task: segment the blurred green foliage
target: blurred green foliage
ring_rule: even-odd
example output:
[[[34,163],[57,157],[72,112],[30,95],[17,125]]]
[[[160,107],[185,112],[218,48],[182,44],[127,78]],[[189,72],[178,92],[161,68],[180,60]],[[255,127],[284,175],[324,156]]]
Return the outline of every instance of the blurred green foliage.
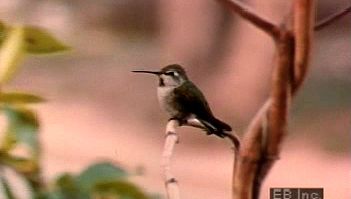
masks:
[[[46,101],[41,97],[28,93],[9,91],[6,90],[6,85],[16,74],[19,68],[20,61],[29,54],[50,54],[63,52],[69,50],[69,47],[62,43],[45,30],[37,27],[18,25],[8,25],[0,22],[0,113],[7,119],[6,124],[7,125],[0,140],[0,190],[7,199],[18,199],[17,193],[22,190],[15,190],[5,171],[10,170],[14,171],[25,183],[31,191],[31,198],[39,199],[143,199],[154,198],[128,180],[128,174],[122,169],[108,162],[97,163],[89,167],[77,175],[67,173],[61,174],[51,183],[46,184],[42,178],[42,171],[40,163],[41,155],[41,151],[39,139],[39,121],[36,113],[30,105],[34,103],[40,103]],[[18,150],[26,152],[19,154],[15,152]]]
[[[89,167],[83,171],[78,175],[74,175],[69,173],[65,173],[58,177],[55,182],[54,186],[51,192],[47,193],[43,198],[54,199],[86,199],[90,198],[99,199],[107,198],[116,199],[147,199],[151,197],[146,194],[139,188],[135,185],[127,180],[128,175],[125,171],[118,167],[108,162],[102,162],[93,165]]]

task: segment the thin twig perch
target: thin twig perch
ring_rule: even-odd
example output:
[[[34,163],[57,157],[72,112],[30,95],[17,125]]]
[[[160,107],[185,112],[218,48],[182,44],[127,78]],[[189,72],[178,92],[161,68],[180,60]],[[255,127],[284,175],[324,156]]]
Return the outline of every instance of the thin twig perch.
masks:
[[[179,121],[175,120],[171,120],[167,123],[166,130],[166,139],[162,156],[162,166],[164,170],[164,177],[166,190],[168,199],[179,199],[180,197],[178,183],[171,171],[171,158],[173,154],[174,148],[178,141],[179,137],[175,129],[180,126]],[[232,142],[235,154],[237,154],[240,146],[240,141],[236,134],[225,133],[225,136]],[[198,128],[206,130],[206,129],[200,121],[196,119],[188,119],[184,125]],[[234,156],[237,157],[237,155]]]
[[[170,199],[180,199],[180,195],[178,185],[178,183],[171,171],[171,159],[174,149],[176,143],[177,145],[178,139],[178,135],[175,129],[179,126],[179,122],[176,120],[171,120],[167,123],[166,130],[166,138],[164,146],[164,148],[162,156],[162,166],[164,170],[164,174],[165,186],[167,194],[167,198]]]

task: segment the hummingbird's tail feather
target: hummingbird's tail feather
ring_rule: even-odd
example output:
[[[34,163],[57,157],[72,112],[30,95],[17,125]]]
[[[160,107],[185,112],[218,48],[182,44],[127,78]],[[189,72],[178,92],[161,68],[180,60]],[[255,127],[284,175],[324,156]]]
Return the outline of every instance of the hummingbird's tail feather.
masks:
[[[206,128],[208,134],[214,134],[222,138],[226,137],[227,133],[223,131],[232,131],[232,128],[227,124],[213,117],[210,122],[205,120],[201,120],[200,118],[200,121]]]
[[[213,118],[213,121],[212,121],[215,126],[219,129],[226,131],[232,131],[231,125],[230,127],[228,124],[227,124],[223,122],[216,118]]]

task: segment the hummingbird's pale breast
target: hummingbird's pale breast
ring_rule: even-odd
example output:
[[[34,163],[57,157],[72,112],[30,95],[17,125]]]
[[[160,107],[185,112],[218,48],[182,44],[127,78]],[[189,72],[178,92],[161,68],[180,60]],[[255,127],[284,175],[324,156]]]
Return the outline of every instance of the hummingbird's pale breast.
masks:
[[[173,117],[178,114],[179,111],[175,109],[172,105],[174,104],[173,102],[174,98],[174,94],[173,92],[176,87],[177,86],[158,86],[157,91],[157,95],[160,107],[165,111],[172,117]]]

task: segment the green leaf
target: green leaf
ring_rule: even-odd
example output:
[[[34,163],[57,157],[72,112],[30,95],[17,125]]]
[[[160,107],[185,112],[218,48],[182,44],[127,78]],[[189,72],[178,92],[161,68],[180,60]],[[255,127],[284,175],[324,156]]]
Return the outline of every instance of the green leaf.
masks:
[[[33,153],[33,155],[37,157],[39,154],[39,146],[38,135],[39,123],[36,114],[27,108],[10,106],[6,106],[3,110],[4,110],[4,112],[7,117],[9,125],[8,126],[6,133],[12,134],[12,139],[15,138],[17,142],[21,142],[29,146],[31,150]]]
[[[25,32],[22,26],[16,26],[18,27],[13,27],[8,33],[5,38],[2,45],[1,44],[0,57],[0,84],[7,82],[12,79],[14,75],[18,68],[18,64],[22,59],[23,58],[25,53],[24,49],[25,45],[24,38]]]
[[[55,184],[55,190],[53,193],[49,194],[52,197],[50,198],[65,199],[88,199],[88,194],[86,193],[84,193],[80,190],[76,180],[75,176],[72,175],[68,173],[65,173],[58,177]]]
[[[8,182],[6,178],[1,175],[0,176],[0,182],[3,189],[3,191],[7,199],[16,199],[15,195],[14,195]]]
[[[6,132],[2,140],[1,139],[0,151],[3,152],[7,152],[7,153],[16,146],[17,142],[17,139],[14,133],[7,131]]]
[[[3,155],[2,158],[2,163],[13,169],[17,172],[24,175],[29,176],[31,176],[38,171],[39,167],[38,162],[29,159],[16,157],[9,155]]]
[[[4,92],[0,93],[0,102],[3,103],[13,104],[20,103],[26,104],[29,103],[40,103],[46,101],[42,97],[27,93],[16,92],[12,92],[6,93],[7,92]]]
[[[106,162],[101,162],[103,163],[98,163],[89,167],[84,171],[77,177],[77,180],[80,186],[83,190],[90,190],[98,183],[108,181],[119,180],[127,176],[127,173],[123,170],[121,168],[117,167],[110,163]]]
[[[54,53],[66,51],[70,49],[70,48],[59,41],[48,32],[46,30],[36,27],[31,26],[27,26],[24,28],[25,32],[26,52],[34,54],[41,54]]]
[[[93,192],[93,198],[107,198],[126,199],[148,199],[149,197],[135,185],[129,182],[122,180],[118,181],[104,182],[99,183],[94,187]]]
[[[78,186],[76,185],[75,178],[74,176],[68,173],[63,173],[62,175],[57,178],[56,182],[56,186],[65,192],[70,193],[77,192],[78,190]]]

